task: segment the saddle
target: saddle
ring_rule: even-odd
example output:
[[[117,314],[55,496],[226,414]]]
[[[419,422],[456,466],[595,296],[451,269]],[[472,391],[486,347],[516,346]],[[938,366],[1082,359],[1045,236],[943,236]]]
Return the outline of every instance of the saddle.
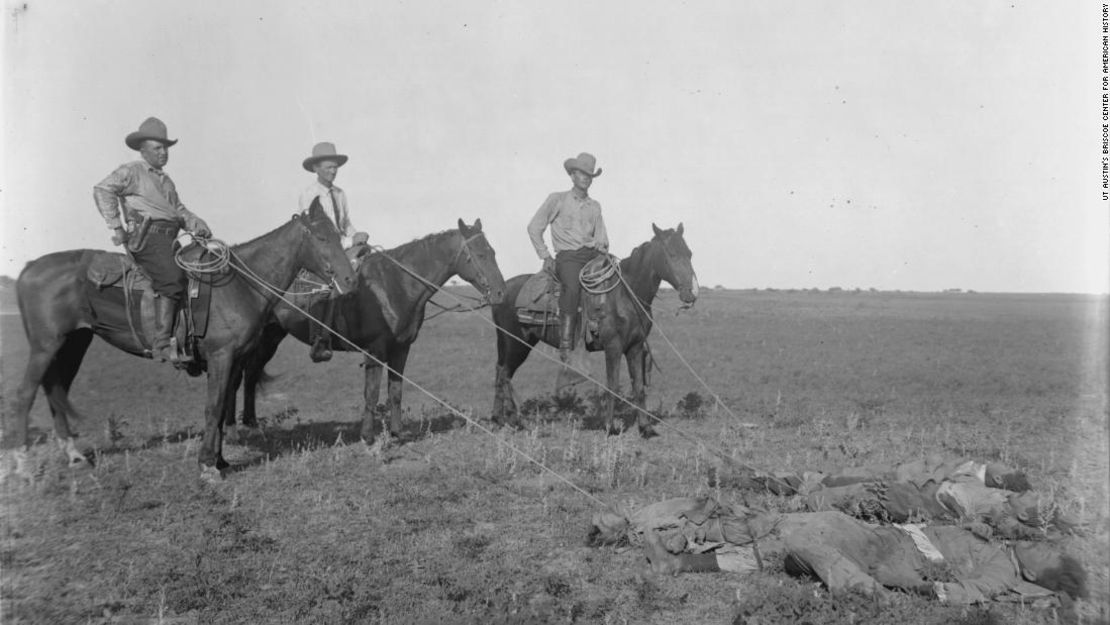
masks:
[[[147,357],[152,357],[154,318],[154,292],[150,277],[127,255],[121,253],[93,252],[86,271],[87,291],[95,317],[102,330],[118,333],[128,332]],[[212,281],[209,276],[198,276],[190,273],[186,293],[186,303],[180,307],[174,325],[174,335],[187,360],[195,361],[195,343],[206,335],[211,299]],[[195,265],[204,262],[211,252],[202,245],[193,245],[181,250],[178,257]],[[117,315],[108,311],[117,310]]]
[[[519,291],[515,303],[518,320],[525,325],[554,326],[558,325],[558,300],[561,293],[562,286],[557,277],[550,272],[541,271],[530,276]],[[595,339],[608,292],[592,293],[588,290],[583,290],[579,308],[584,323],[579,324],[587,345],[591,344]],[[601,255],[589,261],[582,269],[579,277],[596,275],[603,272],[610,260],[607,256]]]
[[[541,271],[530,276],[523,285],[518,293],[515,304],[519,320],[524,324],[533,325],[552,325],[557,324],[558,307],[558,299],[561,292],[561,283],[551,272]]]

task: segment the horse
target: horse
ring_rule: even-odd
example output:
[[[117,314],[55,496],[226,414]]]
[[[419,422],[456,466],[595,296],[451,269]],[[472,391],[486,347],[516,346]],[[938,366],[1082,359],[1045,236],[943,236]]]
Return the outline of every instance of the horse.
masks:
[[[205,430],[198,456],[202,480],[217,481],[228,466],[222,455],[223,424],[230,400],[234,410],[234,395],[230,384],[238,375],[241,359],[259,342],[262,329],[282,291],[288,289],[302,267],[326,277],[341,290],[354,286],[353,270],[340,244],[339,234],[316,200],[307,212],[294,215],[289,222],[258,238],[230,248],[232,272],[213,280],[207,330],[196,343],[193,375],[207,371],[207,402],[205,408]],[[87,462],[87,458],[77,450],[68,419],[80,417],[67,396],[94,334],[124,352],[144,356],[144,347],[134,334],[104,331],[97,323],[98,315],[128,315],[124,304],[110,304],[89,298],[87,272],[92,260],[109,253],[85,249],[52,253],[29,262],[17,279],[18,304],[30,349],[27,367],[17,390],[4,448],[26,449],[30,444],[28,426],[30,409],[40,384],[49,403],[58,440],[69,458],[71,468]],[[269,285],[273,290],[265,290],[259,283]]]
[[[363,256],[357,271],[358,279],[354,290],[335,301],[338,339],[332,341],[332,350],[365,351],[371,355],[364,358],[365,373],[361,436],[367,442],[373,442],[373,418],[380,391],[382,362],[388,365],[388,394],[391,436],[401,436],[402,377],[410,350],[424,321],[425,308],[430,299],[449,278],[457,274],[478,289],[491,304],[499,304],[504,296],[505,284],[493,251],[483,232],[480,218],[470,227],[459,218],[457,228],[432,234],[392,249]],[[243,425],[257,428],[255,400],[257,388],[264,376],[264,367],[273,356],[280,342],[289,334],[308,345],[312,322],[289,306],[277,305],[270,321],[263,330],[263,338],[243,369],[244,395]],[[311,306],[318,318],[322,302]],[[232,410],[227,425],[235,424]]]
[[[645,343],[653,325],[651,307],[663,279],[673,286],[684,304],[694,304],[698,294],[698,283],[691,262],[692,254],[683,237],[684,229],[681,223],[674,229],[662,230],[652,223],[654,238],[635,248],[630,255],[618,263],[622,282],[606,294],[598,294],[582,291],[583,310],[598,309],[596,339],[585,344],[588,351],[605,351],[606,385],[609,390],[603,408],[607,433],[614,434],[621,432],[613,424],[614,411],[613,396],[619,389],[619,366],[622,355],[626,358],[632,389],[632,400],[640,409],[637,423],[642,437],[649,438],[657,434],[643,411],[646,397],[644,382],[649,359]],[[506,297],[500,305],[493,306],[492,315],[497,328],[497,358],[493,418],[497,424],[519,426],[519,412],[513,397],[512,378],[537,343],[542,341],[554,347],[558,346],[557,327],[553,324],[533,324],[522,322],[516,310],[517,295],[531,274],[514,276],[506,284]]]

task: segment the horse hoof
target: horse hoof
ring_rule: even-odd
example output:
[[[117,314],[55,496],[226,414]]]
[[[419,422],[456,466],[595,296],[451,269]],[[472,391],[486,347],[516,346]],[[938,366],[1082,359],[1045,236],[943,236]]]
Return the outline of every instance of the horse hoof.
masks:
[[[607,428],[607,436],[618,436],[622,434],[623,430],[618,427],[611,426]]]
[[[224,478],[221,470],[213,466],[203,465],[201,468],[200,477],[201,481],[213,485],[221,484]]]

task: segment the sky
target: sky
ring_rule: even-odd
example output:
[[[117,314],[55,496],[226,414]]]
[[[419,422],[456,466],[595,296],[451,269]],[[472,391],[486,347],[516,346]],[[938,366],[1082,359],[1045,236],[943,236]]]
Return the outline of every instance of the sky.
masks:
[[[989,292],[1108,292],[1108,204],[1101,199],[1101,12],[1097,2],[843,0],[824,2],[727,0],[698,2],[340,2],[89,0],[4,2],[0,274],[15,276],[26,262],[54,250],[111,247],[110,233],[92,201],[92,187],[120,164],[139,157],[122,142],[148,115],[160,117],[177,140],[167,166],[185,204],[229,244],[278,228],[296,210],[297,196],[314,178],[300,167],[317,141],[331,141],[350,158],[335,182],[347,191],[354,225],[388,248],[480,218],[505,277],[537,270],[540,264],[526,236],[525,225],[549,193],[571,188],[561,163],[582,151],[593,152],[604,171],[589,191],[602,205],[613,253],[623,256],[652,236],[652,223],[665,228],[683,224],[701,285],[734,288],[867,288],[930,291],[958,288]]]

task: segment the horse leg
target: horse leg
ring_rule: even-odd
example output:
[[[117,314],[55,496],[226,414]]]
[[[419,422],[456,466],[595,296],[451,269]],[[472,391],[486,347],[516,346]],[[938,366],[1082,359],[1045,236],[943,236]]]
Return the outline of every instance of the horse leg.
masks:
[[[241,385],[243,378],[243,365],[236,365],[231,373],[229,381],[229,392],[225,403],[222,421],[225,431],[225,442],[237,445],[242,442],[236,423],[236,410],[238,389]]]
[[[68,392],[77,373],[93,337],[92,331],[88,329],[81,329],[68,334],[42,379],[42,385],[50,407],[59,446],[67,456],[70,468],[74,468],[89,465],[88,458],[77,449],[74,434],[69,426],[69,418],[80,419],[80,415],[69,401]]]
[[[619,345],[614,341],[607,345],[605,350],[607,388],[609,392],[606,393],[604,405],[606,431],[610,435],[620,434],[623,429],[623,423],[621,428],[614,428],[614,407],[615,396],[619,394],[620,362],[622,355]]]
[[[512,378],[516,371],[525,361],[539,338],[534,332],[524,332],[518,323],[512,327],[516,331],[511,337],[505,328],[497,333],[497,342],[498,358],[496,368],[494,405],[492,418],[496,424],[520,427],[519,411],[516,404],[512,384]],[[514,336],[521,340],[516,340]]]
[[[658,435],[649,415],[646,410],[645,371],[645,353],[643,343],[635,343],[625,353],[629,374],[633,402],[638,408],[637,424],[642,438],[651,438]]]
[[[380,391],[382,372],[382,367],[379,361],[367,356],[364,360],[363,366],[364,370],[364,403],[361,426],[361,437],[368,445],[374,441],[374,419]]]
[[[11,410],[5,420],[3,448],[15,450],[17,465],[31,443],[29,435],[29,414],[38,389],[51,366],[55,356],[65,341],[65,336],[53,336],[48,339],[33,340],[29,357],[22,381],[16,391]],[[68,427],[66,432],[58,433],[61,438],[68,436]],[[22,471],[17,467],[17,474]]]
[[[388,380],[388,386],[387,390],[390,412],[390,434],[396,438],[402,436],[402,418],[401,409],[402,405],[403,375],[410,349],[411,344],[399,344],[389,353],[388,362],[390,369],[387,374]]]
[[[265,367],[275,354],[280,343],[289,334],[277,323],[269,323],[264,326],[261,338],[257,347],[246,360],[243,365],[243,406],[242,425],[256,430],[259,426],[256,409],[257,390],[265,378]]]
[[[226,415],[225,407],[231,386],[232,377],[236,367],[231,352],[231,348],[227,347],[219,352],[210,355],[208,361],[208,394],[205,412],[205,430],[198,456],[202,481],[217,482],[222,478],[222,470],[229,466],[222,456],[223,432],[223,421]]]

